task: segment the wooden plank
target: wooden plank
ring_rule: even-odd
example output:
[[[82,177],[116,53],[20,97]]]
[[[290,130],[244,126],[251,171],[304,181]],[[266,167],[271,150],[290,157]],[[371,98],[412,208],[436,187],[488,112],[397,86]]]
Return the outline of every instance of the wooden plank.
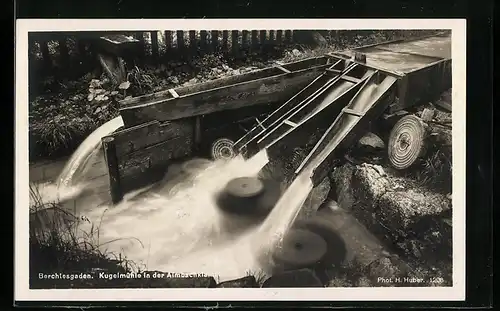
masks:
[[[307,70],[293,72],[289,74],[284,74],[249,82],[198,93],[190,96],[183,96],[167,101],[160,101],[155,104],[147,103],[121,109],[121,114],[125,124],[129,126],[151,121],[152,120],[165,121],[212,113],[219,111],[234,109],[255,105],[266,104],[278,101],[285,101],[295,93],[321,74],[327,65],[326,65]]]
[[[213,80],[184,87],[179,87],[175,89],[176,93],[182,96],[195,93],[204,92],[223,87],[231,86],[235,84],[251,82],[251,81],[278,75],[283,73],[275,67],[269,67],[269,68],[258,70],[244,74],[236,75]],[[163,91],[153,93],[135,97],[125,100],[120,101],[120,107],[123,109],[144,103],[145,104],[149,104],[161,100],[166,101],[173,98],[168,89]],[[288,68],[289,64],[283,66],[286,66],[288,70],[295,71]]]
[[[200,30],[200,45],[201,53],[204,54],[208,52],[207,48],[208,44],[208,33],[206,30],[202,30],[201,32]]]
[[[180,51],[184,51],[185,47],[184,38],[184,31],[180,30],[178,30],[177,32],[176,30],[177,42],[177,49]]]
[[[165,141],[181,137],[190,137],[193,135],[194,125],[194,121],[190,119],[172,122],[170,122],[163,124],[157,121],[153,121],[119,131],[111,135],[113,137],[116,150],[116,154],[119,159],[126,155],[155,144]]]
[[[117,155],[115,141],[114,137],[102,137],[102,143],[105,157],[108,168],[109,179],[110,183],[110,190],[112,201],[113,203],[117,203],[123,199],[123,193],[120,182],[119,164]]]
[[[257,50],[259,46],[258,35],[258,31],[256,30],[252,30],[251,33],[251,48],[255,50],[256,48]]]
[[[275,39],[275,32],[274,30],[270,30],[269,33],[269,40],[267,41],[274,43]]]
[[[239,32],[238,30],[233,30],[231,33],[231,49],[233,54],[236,55],[240,52],[239,51],[240,48],[238,40]]]
[[[282,44],[283,36],[283,31],[281,30],[277,30],[276,33],[276,43],[277,45],[281,45]]]
[[[164,32],[165,40],[165,44],[167,49],[170,49],[172,45],[172,32],[170,31],[166,31]]]
[[[259,38],[261,46],[266,45],[267,43],[267,31],[265,30],[260,30],[259,34]]]
[[[275,66],[275,67],[281,70],[286,73],[290,73],[291,71],[287,69],[286,69],[283,67],[279,65]]]
[[[229,34],[227,30],[223,30],[222,39],[222,48],[224,52],[227,52],[228,50],[228,40]]]
[[[242,33],[242,49],[247,50],[249,47],[249,41],[248,43],[249,37],[249,31],[247,30],[243,30]]]
[[[197,44],[196,35],[196,31],[192,30],[190,31],[189,32],[189,43],[191,51],[194,53],[197,51]]]
[[[360,112],[356,111],[353,109],[348,108],[344,108],[342,111],[345,113],[353,116],[362,117],[364,114]]]
[[[361,79],[345,75],[341,76],[341,79],[354,83],[358,83],[362,80]]]
[[[153,58],[157,58],[159,54],[158,37],[158,31],[152,31],[151,34],[151,40],[152,56]]]
[[[172,96],[174,98],[178,98],[179,96],[175,90],[173,89],[169,89],[168,91]]]
[[[331,76],[335,76],[341,74],[342,72],[342,70],[335,69],[331,68],[327,68],[326,71],[327,73],[331,73]]]
[[[212,50],[213,52],[217,52],[219,49],[219,31],[217,30],[212,30],[211,33],[211,42]]]
[[[291,43],[292,41],[292,31],[290,30],[285,30],[285,38],[284,43],[287,44]]]
[[[119,169],[119,174],[123,192],[127,192],[133,190],[146,186],[161,179],[165,174],[171,159],[177,159],[186,157],[191,154],[193,145],[191,138],[187,139],[183,137],[162,142],[137,151],[128,155],[121,160],[118,165]]]

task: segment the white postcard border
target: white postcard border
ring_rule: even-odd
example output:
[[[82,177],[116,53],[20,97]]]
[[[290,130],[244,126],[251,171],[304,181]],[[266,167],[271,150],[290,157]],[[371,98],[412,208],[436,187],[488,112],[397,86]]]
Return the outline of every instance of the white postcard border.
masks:
[[[382,300],[395,301],[459,301],[465,299],[465,225],[466,161],[465,157],[466,115],[466,19],[265,19],[159,19],[155,20],[141,19],[30,19],[21,19],[16,21],[15,50],[15,79],[16,83],[15,96],[15,236],[15,300],[20,301],[287,301],[378,301]],[[256,288],[184,289],[68,289],[29,290],[29,233],[29,176],[28,131],[28,32],[51,31],[74,31],[149,30],[152,29],[175,30],[210,29],[357,29],[452,29],[452,100],[454,109],[452,113],[453,165],[452,199],[453,203],[453,287],[391,288],[279,288],[274,289]]]

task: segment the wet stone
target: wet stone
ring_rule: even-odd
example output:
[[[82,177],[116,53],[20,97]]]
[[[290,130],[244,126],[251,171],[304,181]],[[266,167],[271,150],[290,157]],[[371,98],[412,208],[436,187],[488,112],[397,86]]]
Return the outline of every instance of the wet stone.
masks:
[[[384,149],[385,145],[382,139],[374,133],[369,132],[363,136],[358,142],[358,146],[360,147],[376,149]]]
[[[247,276],[245,277],[233,280],[222,282],[220,283],[215,287],[220,288],[258,288],[259,286],[254,276]]]
[[[288,271],[273,275],[265,281],[262,286],[264,288],[270,288],[293,287],[323,287],[323,284],[313,271],[309,269],[300,269],[298,270],[294,270]]]

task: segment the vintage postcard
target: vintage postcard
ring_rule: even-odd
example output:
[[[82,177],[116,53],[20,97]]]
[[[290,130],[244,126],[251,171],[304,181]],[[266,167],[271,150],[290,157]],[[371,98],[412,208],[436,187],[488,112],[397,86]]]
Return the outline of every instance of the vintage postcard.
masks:
[[[18,20],[16,26],[16,111],[15,300],[97,301],[112,300],[184,301],[299,300],[465,300],[465,38],[465,20],[444,19],[316,20],[258,19],[168,20]]]

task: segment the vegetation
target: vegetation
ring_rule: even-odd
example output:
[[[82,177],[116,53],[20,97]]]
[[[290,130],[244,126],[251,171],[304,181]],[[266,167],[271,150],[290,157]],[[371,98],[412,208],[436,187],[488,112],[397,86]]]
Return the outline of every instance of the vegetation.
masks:
[[[37,186],[30,185],[30,234],[29,238],[30,274],[30,288],[62,287],[83,286],[92,284],[81,284],[89,280],[74,280],[68,284],[67,280],[46,280],[39,278],[39,273],[49,274],[58,273],[68,274],[79,273],[85,273],[94,274],[98,271],[105,271],[111,273],[124,273],[138,271],[142,268],[126,258],[123,254],[117,254],[102,250],[105,245],[99,241],[99,234],[100,226],[92,224],[89,232],[80,230],[82,222],[90,222],[86,217],[79,218],[64,208],[60,202],[45,202],[42,197]]]
[[[225,76],[266,67],[270,61],[278,59],[284,62],[321,55],[328,51],[375,43],[396,38],[396,32],[371,31],[365,34],[361,32],[347,37],[335,38],[324,36],[328,44],[314,48],[304,45],[294,45],[269,54],[273,57],[251,54],[243,58],[234,58],[220,53],[207,55],[186,60],[174,60],[158,65],[149,65],[135,66],[128,69],[126,81],[120,84],[114,83],[104,74],[88,73],[82,77],[71,81],[49,78],[42,80],[42,92],[30,98],[30,160],[61,156],[71,152],[96,128],[118,115],[118,101],[131,96],[137,96],[181,85],[188,85]],[[44,202],[36,187],[31,186],[30,223],[30,288],[65,287],[96,287],[95,281],[82,280],[67,282],[57,282],[38,279],[38,273],[89,273],[93,275],[100,271],[112,273],[127,273],[144,271],[145,267],[140,266],[126,258],[124,254],[116,254],[103,250],[106,245],[99,241],[100,224],[90,224],[91,230],[84,234],[81,230],[81,224],[90,220],[83,218],[79,218],[64,208],[62,202]],[[429,151],[429,155],[411,176],[423,185],[446,190],[451,178],[451,161],[448,157],[450,153],[436,145]],[[329,286],[374,286],[373,281],[365,277],[366,271],[355,261],[349,266],[327,273],[331,281]],[[265,275],[261,272],[248,271],[247,276],[254,276],[258,284],[262,285]],[[405,36],[413,36],[417,34],[413,31],[401,34]],[[135,284],[134,287],[152,287],[148,284]]]
[[[187,59],[177,58],[153,62],[145,62],[127,69],[127,84],[116,85],[105,74],[100,72],[98,62],[87,59],[87,73],[78,79],[63,78],[61,66],[56,64],[57,71],[47,73],[30,68],[30,120],[29,124],[30,138],[30,160],[35,161],[42,158],[55,158],[69,154],[94,130],[102,124],[118,115],[118,102],[129,96],[138,96],[182,85],[188,85],[225,76],[232,75],[265,67],[275,60],[286,62],[321,55],[331,51],[381,42],[403,37],[409,37],[426,34],[433,31],[357,31],[339,35],[333,35],[327,30],[323,41],[304,44],[294,44],[283,47],[281,46],[250,53],[242,53],[236,57],[229,54],[217,53],[191,57]],[[56,50],[49,44],[50,53],[57,54]],[[35,58],[33,50],[29,57]],[[71,70],[76,71],[72,65]],[[73,48],[69,44],[68,49]]]

